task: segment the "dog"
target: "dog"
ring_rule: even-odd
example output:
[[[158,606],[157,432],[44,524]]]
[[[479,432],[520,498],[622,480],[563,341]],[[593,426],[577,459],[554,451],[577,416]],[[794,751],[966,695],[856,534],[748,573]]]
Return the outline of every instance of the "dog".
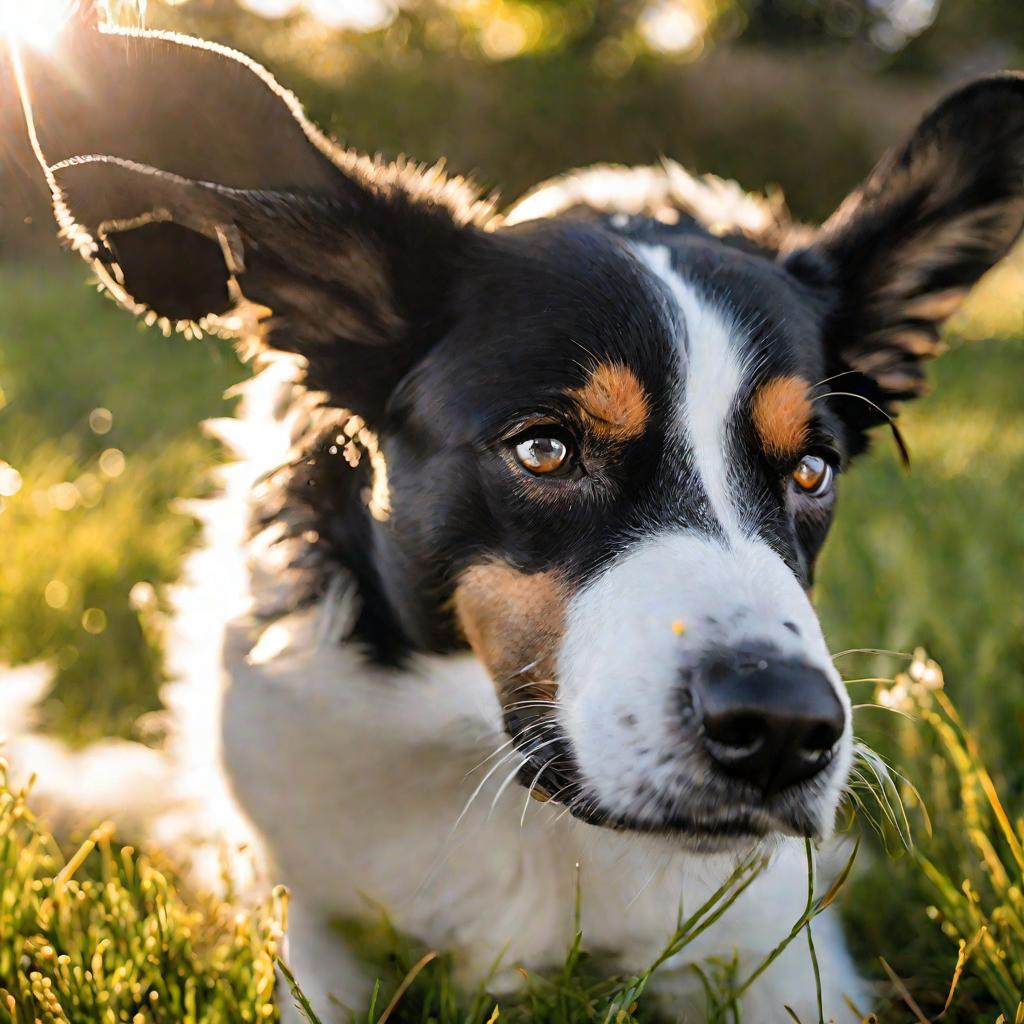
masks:
[[[189,559],[170,636],[175,785],[200,791],[220,829],[253,829],[272,879],[292,890],[288,955],[298,980],[325,1021],[366,1000],[372,976],[333,924],[386,907],[397,929],[452,954],[467,984],[489,976],[496,989],[562,961],[573,935],[576,898],[584,941],[620,971],[639,971],[659,954],[681,914],[701,906],[750,850],[769,851],[770,863],[719,920],[656,973],[653,986],[677,1018],[702,1020],[704,991],[689,964],[734,955],[741,976],[763,962],[794,926],[807,892],[806,841],[831,837],[853,755],[851,705],[810,601],[816,560],[834,515],[840,479],[901,403],[924,392],[924,363],[940,351],[939,330],[981,275],[1008,252],[1024,224],[1024,77],[1008,73],[971,82],[942,101],[819,228],[793,223],[783,208],[715,178],[694,178],[678,166],[585,169],[540,186],[502,214],[467,181],[409,163],[372,160],[334,145],[307,120],[294,97],[248,57],[192,38],[95,26],[71,30],[53,55],[26,55],[21,72],[33,138],[63,236],[125,308],[168,326],[241,334],[258,372],[245,387],[240,418],[220,425],[239,458],[224,470],[222,494],[203,508],[207,542]],[[839,922],[828,909],[813,921],[821,990],[803,942],[791,944],[741,995],[743,1019],[762,1024],[798,1017],[857,1021],[873,1000],[845,948]]]

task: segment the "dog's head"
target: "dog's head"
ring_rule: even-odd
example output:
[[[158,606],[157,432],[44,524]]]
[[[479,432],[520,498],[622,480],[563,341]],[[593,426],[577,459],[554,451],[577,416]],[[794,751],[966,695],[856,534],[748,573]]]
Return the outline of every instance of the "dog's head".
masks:
[[[308,389],[323,394],[325,428],[308,434],[270,515],[288,507],[324,563],[355,574],[364,604],[356,632],[377,660],[471,648],[492,674],[507,728],[524,758],[521,780],[594,823],[679,834],[703,849],[774,833],[814,835],[829,830],[851,754],[850,705],[809,600],[814,566],[835,510],[839,481],[873,429],[923,389],[922,363],[936,353],[939,328],[978,278],[1010,248],[1024,220],[1024,78],[1001,76],[973,83],[943,102],[816,231],[764,217],[762,225],[716,225],[701,200],[724,199],[671,169],[652,175],[640,200],[628,178],[632,215],[593,198],[594,176],[545,190],[501,220],[467,186],[433,171],[373,162],[333,150],[263,70],[228,52],[171,37],[89,33],[68,44],[60,64],[28,69],[63,229],[125,304],[178,322],[229,314],[241,298],[270,309],[262,344],[302,357]],[[360,438],[373,456],[359,461]]]

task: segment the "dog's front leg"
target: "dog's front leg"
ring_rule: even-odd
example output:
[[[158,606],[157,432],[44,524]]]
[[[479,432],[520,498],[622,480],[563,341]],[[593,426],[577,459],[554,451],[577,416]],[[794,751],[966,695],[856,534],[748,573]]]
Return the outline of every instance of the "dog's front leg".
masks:
[[[285,958],[299,986],[323,1024],[346,1024],[368,1004],[374,980],[346,944],[338,930],[324,914],[302,900],[293,897],[289,910],[289,921]],[[308,1024],[307,1018],[298,1008],[286,980],[279,974],[278,995],[282,1024]]]

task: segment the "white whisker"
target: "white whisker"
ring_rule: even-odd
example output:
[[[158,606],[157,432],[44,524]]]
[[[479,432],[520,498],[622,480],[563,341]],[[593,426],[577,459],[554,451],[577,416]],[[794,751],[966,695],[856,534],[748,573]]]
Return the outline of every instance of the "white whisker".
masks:
[[[518,685],[507,691],[506,695],[509,696],[518,692],[534,687],[538,687],[548,685],[556,685],[556,681],[551,678],[543,678],[541,679],[532,679]]]
[[[550,708],[556,708],[560,706],[554,701],[542,699],[531,699],[514,703],[506,706],[505,711],[518,710],[531,707]]]
[[[515,678],[531,670],[539,665],[541,659],[536,659],[528,663],[519,669],[511,673],[508,677],[510,679]]]
[[[506,754],[493,765],[474,790],[452,827],[449,838],[453,835],[467,814],[471,806],[478,796],[488,781],[496,771],[509,761],[509,759],[518,754],[519,750],[513,749]]]
[[[852,654],[864,654],[885,655],[902,658],[911,661],[914,655],[903,652],[885,649],[871,648],[850,648],[837,653],[831,656],[833,661]]]
[[[520,820],[520,829],[524,828],[526,814],[533,798],[533,792],[544,772],[563,755],[557,753],[556,756],[543,764],[534,777],[528,788],[523,810]]]
[[[477,771],[485,764],[514,742],[514,738],[509,738],[492,752],[476,764],[466,772],[464,777],[468,777]]]
[[[641,887],[636,892],[633,897],[626,905],[627,911],[641,897],[657,876],[658,871],[664,871],[669,865],[672,859],[672,853],[667,853],[660,864],[655,864],[653,870],[648,874],[647,879]]]
[[[514,769],[500,786],[492,800],[488,815],[493,811],[502,795],[511,783],[515,780],[522,765],[521,763]],[[532,748],[524,754],[524,762],[534,755],[540,750],[562,740],[562,736],[557,736]]]

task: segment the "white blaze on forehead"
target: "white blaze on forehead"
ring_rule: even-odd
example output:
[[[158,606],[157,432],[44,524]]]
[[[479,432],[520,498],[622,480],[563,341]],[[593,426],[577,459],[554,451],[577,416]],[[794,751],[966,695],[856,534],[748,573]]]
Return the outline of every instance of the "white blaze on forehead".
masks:
[[[729,424],[733,416],[744,375],[744,367],[735,350],[738,328],[671,267],[671,251],[666,247],[637,244],[635,248],[648,267],[666,284],[678,307],[682,322],[681,333],[677,342],[683,366],[684,387],[678,427],[693,452],[694,465],[708,497],[712,512],[730,540],[741,536],[740,513],[730,486]]]

